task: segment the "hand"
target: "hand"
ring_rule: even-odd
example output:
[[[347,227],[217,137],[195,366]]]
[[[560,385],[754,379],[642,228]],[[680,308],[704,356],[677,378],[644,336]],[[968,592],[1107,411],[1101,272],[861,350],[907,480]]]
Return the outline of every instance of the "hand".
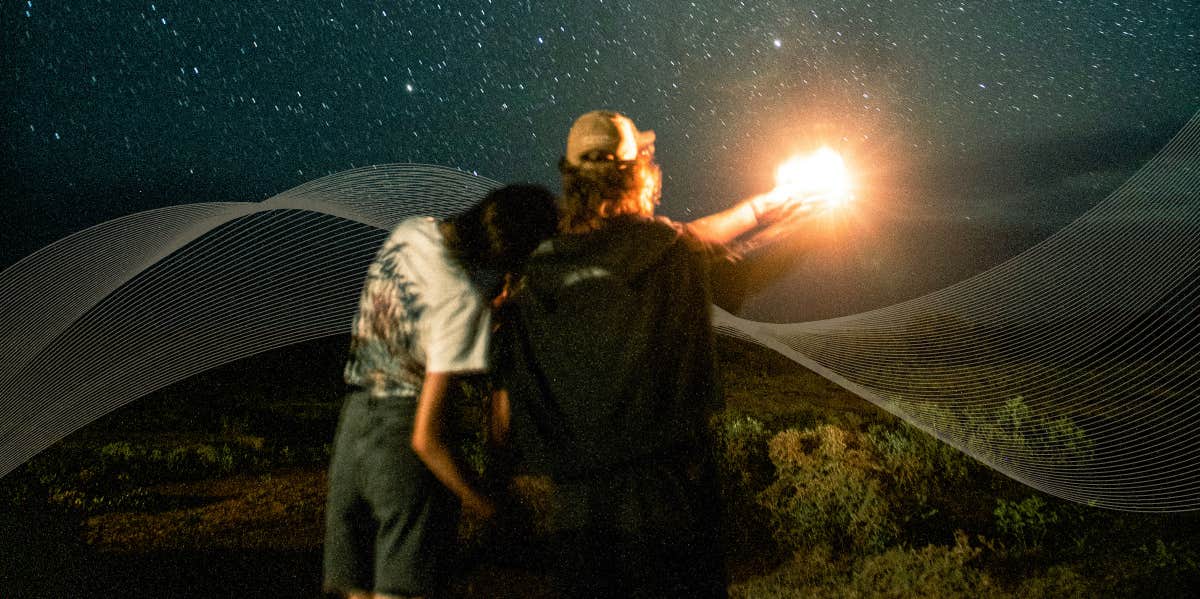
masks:
[[[753,197],[750,202],[758,226],[769,225],[800,216],[807,212],[811,212],[816,204],[813,194],[793,193],[786,189],[777,188],[769,192]]]
[[[481,497],[468,499],[463,501],[462,505],[464,511],[468,513],[470,517],[480,522],[488,521],[495,517],[497,511],[495,505],[488,499]]]
[[[762,224],[770,219],[770,215],[788,200],[787,194],[781,193],[777,188],[768,192],[752,197],[749,201],[756,223]]]

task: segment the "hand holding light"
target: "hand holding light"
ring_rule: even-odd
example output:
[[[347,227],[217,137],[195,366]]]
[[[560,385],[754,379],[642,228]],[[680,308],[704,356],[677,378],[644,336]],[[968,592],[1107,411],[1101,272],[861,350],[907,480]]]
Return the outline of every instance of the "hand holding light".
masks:
[[[841,156],[829,147],[823,147],[810,155],[793,158],[779,167],[776,173],[777,186],[770,192],[759,197],[767,198],[756,210],[765,207],[764,214],[772,210],[786,210],[790,214],[811,210],[828,210],[841,207],[853,199],[852,187],[849,173]]]
[[[754,230],[755,240],[766,239],[760,234],[769,231],[771,236],[779,236],[792,229],[804,221],[844,204],[852,198],[850,181],[846,167],[837,153],[825,147],[810,156],[793,159],[778,169],[776,188],[740,202],[732,208],[688,222],[688,229],[698,238],[708,242],[723,244],[728,243]],[[751,245],[762,245],[757,240]]]

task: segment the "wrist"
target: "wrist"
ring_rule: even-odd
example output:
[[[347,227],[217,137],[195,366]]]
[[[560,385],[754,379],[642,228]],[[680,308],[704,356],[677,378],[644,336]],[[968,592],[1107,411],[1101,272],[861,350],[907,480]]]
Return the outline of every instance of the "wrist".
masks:
[[[753,197],[749,202],[753,216],[756,225],[768,224],[773,218],[774,214],[781,203],[773,192],[767,192]]]
[[[752,198],[749,203],[755,225],[761,224],[762,219],[762,211],[759,205],[759,199],[761,196]]]
[[[489,516],[495,512],[495,507],[491,500],[482,496],[475,496],[463,501],[463,505],[464,509],[475,514],[485,516]]]

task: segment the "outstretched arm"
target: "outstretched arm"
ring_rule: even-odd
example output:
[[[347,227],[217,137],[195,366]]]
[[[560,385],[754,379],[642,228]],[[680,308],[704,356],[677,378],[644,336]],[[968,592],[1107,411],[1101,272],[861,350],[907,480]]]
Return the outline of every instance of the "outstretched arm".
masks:
[[[723,211],[691,221],[687,225],[692,234],[704,241],[717,244],[726,244],[759,226],[778,220],[782,214],[803,204],[800,200],[776,191],[772,191],[750,197]]]
[[[455,457],[446,439],[445,428],[446,408],[449,386],[453,378],[453,374],[440,372],[426,372],[417,408],[413,430],[412,445],[413,450],[440,481],[461,499],[464,509],[471,511],[484,518],[490,518],[495,512],[495,506],[469,482],[466,472]]]

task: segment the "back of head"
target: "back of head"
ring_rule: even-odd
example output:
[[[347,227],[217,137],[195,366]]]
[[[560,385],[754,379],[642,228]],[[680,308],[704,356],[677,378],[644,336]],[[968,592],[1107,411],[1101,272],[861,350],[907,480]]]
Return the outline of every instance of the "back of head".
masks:
[[[486,195],[481,201],[464,212],[450,219],[446,242],[452,253],[463,266],[469,268],[488,267],[508,270],[517,268],[539,244],[555,234],[559,217],[555,199],[552,193],[541,185],[513,184],[495,190]]]
[[[607,218],[622,215],[651,216],[658,202],[661,188],[661,174],[653,158],[655,136],[653,131],[639,131],[628,117],[612,111],[599,110],[584,114],[575,121],[568,136],[566,152],[559,165],[563,183],[562,210],[564,232],[580,232],[599,228]]]

